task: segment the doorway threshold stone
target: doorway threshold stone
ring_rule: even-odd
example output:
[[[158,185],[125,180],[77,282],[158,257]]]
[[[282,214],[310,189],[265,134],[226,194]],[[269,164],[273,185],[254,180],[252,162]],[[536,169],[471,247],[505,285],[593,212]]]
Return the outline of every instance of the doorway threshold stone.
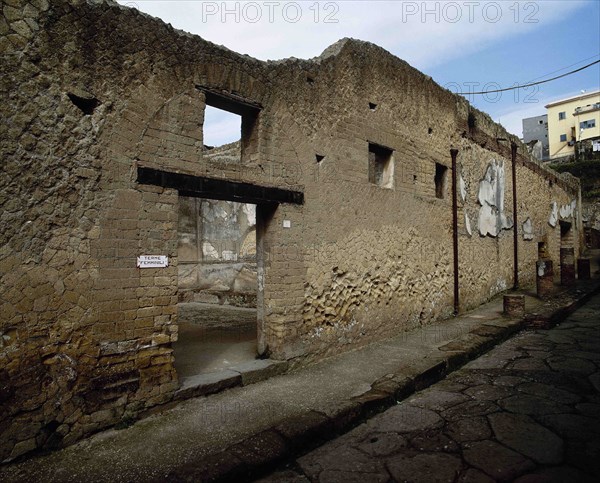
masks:
[[[217,393],[233,387],[244,386],[256,383],[286,372],[289,366],[287,362],[264,359],[256,359],[258,360],[249,361],[224,370],[200,374],[184,378],[181,386],[175,394],[174,400],[182,400]]]
[[[214,372],[196,375],[185,378],[180,389],[175,394],[174,399],[179,400],[212,394],[222,391],[226,389],[242,385],[242,377],[240,373],[229,370]]]
[[[230,370],[239,373],[242,378],[242,384],[244,386],[258,382],[283,373],[287,371],[289,364],[283,361],[278,361],[267,359],[255,359],[257,360],[250,361],[231,367]]]

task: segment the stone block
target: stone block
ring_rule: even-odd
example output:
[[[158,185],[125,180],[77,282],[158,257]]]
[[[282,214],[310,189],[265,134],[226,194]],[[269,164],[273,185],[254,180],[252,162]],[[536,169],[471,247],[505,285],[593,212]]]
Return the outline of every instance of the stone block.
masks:
[[[505,295],[503,299],[503,312],[506,316],[518,318],[523,317],[525,313],[525,299],[524,295]]]
[[[175,394],[175,399],[186,399],[192,397],[202,396],[215,393],[233,387],[242,385],[242,377],[240,373],[228,370],[218,372],[202,374],[184,379],[181,388]]]
[[[553,264],[552,260],[545,259],[536,261],[536,279],[537,297],[544,299],[550,297],[554,291],[554,279]]]
[[[12,450],[9,459],[10,460],[14,459],[18,457],[35,449],[37,445],[36,444],[36,438],[32,438],[27,440],[17,443]]]
[[[560,265],[561,285],[566,286],[572,286],[575,282],[575,268],[574,247],[560,247]]]
[[[270,360],[261,360],[259,359],[231,367],[230,369],[235,372],[239,372],[242,378],[242,383],[244,386],[258,382],[283,373],[287,370],[288,365],[286,362],[282,362]]]

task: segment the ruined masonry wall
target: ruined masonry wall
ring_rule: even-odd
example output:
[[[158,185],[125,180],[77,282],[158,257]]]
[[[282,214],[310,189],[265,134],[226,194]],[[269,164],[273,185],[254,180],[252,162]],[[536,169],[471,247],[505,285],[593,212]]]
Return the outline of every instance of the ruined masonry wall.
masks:
[[[519,238],[521,277],[531,282],[539,238],[547,239],[549,256],[559,265],[560,229],[547,224],[552,202],[562,207],[578,197],[578,183],[557,177],[527,158],[525,147],[499,125],[400,60],[372,44],[344,39],[316,59],[260,62],[168,27],[162,22],[111,2],[6,0],[0,20],[0,43],[6,64],[0,87],[8,102],[2,103],[0,194],[0,461],[10,460],[38,448],[51,448],[69,444],[88,434],[132,417],[150,407],[171,401],[179,383],[173,364],[172,343],[177,340],[178,231],[179,192],[136,182],[138,166],[304,192],[304,205],[257,206],[259,269],[259,350],[273,358],[306,362],[371,342],[452,313],[452,220],[450,148],[456,148],[467,197],[459,202],[460,287],[464,310],[511,286],[513,232],[501,229],[496,236],[478,234],[479,187],[491,162],[505,166],[504,214],[512,218],[512,182],[510,178],[510,140],[518,144],[519,221],[527,214],[541,232],[531,240]],[[239,164],[204,156],[202,130],[205,98],[198,85],[239,96],[261,106],[250,156]],[[389,190],[368,182],[369,142],[392,149],[393,183]],[[169,255],[169,268],[139,270],[135,257],[144,254]],[[436,197],[436,163],[447,168],[443,198]],[[572,241],[578,250],[580,223],[575,209]],[[467,229],[464,213],[470,215],[471,235]]]
[[[188,302],[198,302],[255,307],[257,287],[256,248],[256,205],[245,203],[180,196],[178,215],[178,281],[179,301]]]

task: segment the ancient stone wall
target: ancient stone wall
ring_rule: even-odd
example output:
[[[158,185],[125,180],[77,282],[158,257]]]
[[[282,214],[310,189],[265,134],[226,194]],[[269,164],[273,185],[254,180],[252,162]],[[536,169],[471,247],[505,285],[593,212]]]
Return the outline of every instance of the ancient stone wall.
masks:
[[[582,215],[584,222],[584,226],[586,230],[586,245],[591,248],[595,249],[600,248],[600,202],[597,198],[584,201],[582,208]]]
[[[211,180],[227,180],[217,199],[256,203],[258,352],[276,359],[314,360],[449,315],[453,310],[453,257],[451,149],[455,149],[463,187],[459,192],[459,277],[461,308],[467,310],[512,285],[512,191],[510,142],[517,143],[518,228],[530,218],[534,236],[519,234],[520,275],[523,281],[532,281],[538,241],[547,241],[547,255],[558,265],[561,240],[558,217],[573,222],[569,241],[579,250],[580,222],[577,183],[556,176],[529,159],[525,147],[485,115],[378,46],[346,38],[315,59],[262,62],[235,53],[112,2],[11,0],[5,1],[0,22],[0,44],[5,55],[5,72],[0,85],[7,102],[3,103],[0,238],[0,460],[10,460],[35,449],[63,445],[171,399],[178,386],[171,345],[177,338],[178,262],[178,214],[180,199],[216,185]],[[241,160],[211,159],[203,148],[203,111],[206,103],[242,114]],[[140,269],[135,262],[139,255],[168,255],[169,267]],[[150,180],[140,177],[141,168],[158,170]],[[294,202],[278,203],[266,198],[281,196]],[[186,179],[177,187],[170,179]]]

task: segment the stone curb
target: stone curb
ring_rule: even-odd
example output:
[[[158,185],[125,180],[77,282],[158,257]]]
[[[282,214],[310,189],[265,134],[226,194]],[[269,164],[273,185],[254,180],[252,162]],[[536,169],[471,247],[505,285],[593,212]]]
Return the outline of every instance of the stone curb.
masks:
[[[280,463],[307,452],[336,437],[349,431],[361,423],[391,407],[415,393],[432,385],[475,358],[480,356],[525,328],[532,328],[527,314],[519,320],[506,318],[499,321],[484,323],[456,340],[449,343],[404,370],[402,374],[391,374],[372,383],[370,390],[349,400],[341,401],[335,409],[327,415],[313,410],[309,410],[250,437],[225,450],[173,471],[167,480],[174,482],[195,482],[250,481],[271,470]],[[535,314],[536,320],[545,319],[547,329],[558,324],[600,292],[600,285],[595,284],[566,306],[547,310],[540,314]]]
[[[596,284],[596,286],[587,291],[571,303],[565,306],[559,308],[546,314],[536,314],[535,320],[531,321],[526,314],[525,318],[526,323],[534,328],[547,329],[553,328],[562,322],[567,317],[587,303],[591,298],[600,293],[600,285]]]
[[[284,422],[250,437],[223,451],[204,458],[202,462],[189,464],[172,472],[168,477],[169,482],[201,482],[250,481],[282,462],[300,454],[305,453],[338,436],[347,432],[368,419],[386,410],[420,390],[427,388],[471,360],[486,352],[524,327],[525,321],[508,324],[506,328],[496,332],[496,336],[466,338],[470,346],[461,351],[440,351],[439,357],[426,358],[407,369],[411,376],[397,375],[390,375],[373,382],[369,391],[340,403],[334,411],[327,415],[311,410],[288,419]]]

